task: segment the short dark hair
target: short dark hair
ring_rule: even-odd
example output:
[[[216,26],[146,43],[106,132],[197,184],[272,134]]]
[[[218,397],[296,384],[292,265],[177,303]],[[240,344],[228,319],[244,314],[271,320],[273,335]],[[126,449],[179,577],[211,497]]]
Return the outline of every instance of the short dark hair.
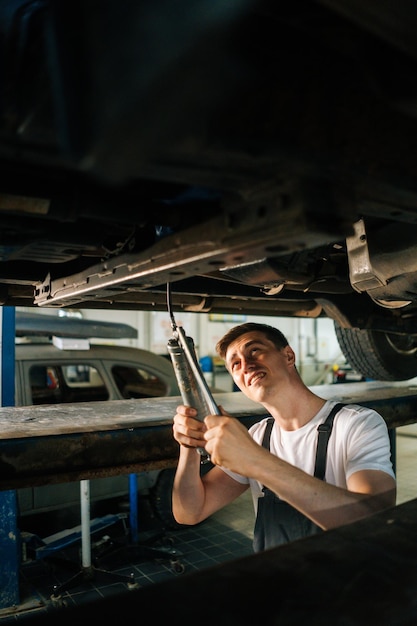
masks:
[[[216,344],[216,351],[221,358],[225,359],[227,350],[231,343],[235,341],[237,338],[246,333],[255,331],[263,333],[266,337],[268,339],[273,342],[277,349],[281,349],[289,345],[288,341],[283,333],[274,327],[266,324],[251,322],[246,323],[234,327],[227,332]]]

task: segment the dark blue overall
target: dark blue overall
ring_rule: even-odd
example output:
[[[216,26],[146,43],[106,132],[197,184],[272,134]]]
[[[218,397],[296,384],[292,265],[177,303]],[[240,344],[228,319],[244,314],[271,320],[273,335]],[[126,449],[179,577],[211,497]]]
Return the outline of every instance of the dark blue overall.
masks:
[[[263,497],[258,497],[258,510],[255,524],[253,546],[255,552],[259,552],[297,539],[318,533],[323,531],[308,518],[285,501],[280,500],[278,496],[267,487],[263,487]],[[344,404],[338,403],[333,408],[324,423],[318,425],[318,435],[314,476],[324,481],[326,464],[327,446],[332,429],[334,417]],[[273,417],[267,419],[267,424],[263,438],[262,445],[269,450],[271,433],[274,422]]]

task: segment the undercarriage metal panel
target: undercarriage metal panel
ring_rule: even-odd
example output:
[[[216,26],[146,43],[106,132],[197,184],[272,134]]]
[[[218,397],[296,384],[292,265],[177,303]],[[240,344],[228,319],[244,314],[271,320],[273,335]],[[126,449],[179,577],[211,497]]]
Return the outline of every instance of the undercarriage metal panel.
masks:
[[[123,255],[109,260],[78,274],[61,279],[54,280],[49,277],[35,288],[35,304],[42,306],[64,306],[96,297],[106,299],[137,290],[143,290],[196,275],[206,274],[226,267],[292,251],[316,246],[331,242],[335,235],[323,226],[312,225],[310,230],[304,206],[300,204],[289,208],[281,207],[252,214],[243,211],[236,215],[222,215],[206,223],[166,237],[145,252],[134,255]]]

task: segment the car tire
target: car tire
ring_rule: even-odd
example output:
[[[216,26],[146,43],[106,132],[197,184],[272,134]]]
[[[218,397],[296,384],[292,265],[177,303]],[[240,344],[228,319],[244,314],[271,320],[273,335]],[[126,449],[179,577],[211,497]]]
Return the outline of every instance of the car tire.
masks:
[[[172,491],[176,468],[169,468],[161,471],[154,485],[150,491],[150,500],[153,512],[162,523],[165,528],[174,530],[185,527],[175,521],[172,511]],[[213,465],[210,461],[200,465],[200,473],[203,475],[212,469]]]
[[[394,381],[407,380],[417,376],[417,346],[412,337],[407,337],[365,329],[342,328],[335,322],[334,326],[337,339],[342,352],[344,356],[353,369],[362,374],[368,379],[384,381]]]
[[[155,484],[150,491],[150,500],[154,514],[158,517],[166,529],[176,529],[184,527],[177,523],[172,512],[172,490],[176,468],[169,468],[161,471],[159,474]]]

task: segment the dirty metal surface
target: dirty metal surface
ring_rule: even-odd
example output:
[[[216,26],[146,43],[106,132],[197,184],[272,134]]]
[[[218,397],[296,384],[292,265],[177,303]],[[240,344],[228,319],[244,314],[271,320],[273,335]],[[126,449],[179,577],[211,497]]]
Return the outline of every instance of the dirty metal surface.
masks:
[[[172,436],[172,419],[181,400],[179,396],[147,399],[0,408],[0,489],[13,489],[25,486],[56,483],[136,472],[175,466],[178,454],[178,447]],[[389,428],[417,422],[417,387],[409,383],[350,383],[312,387],[315,392],[327,399],[336,399],[348,403],[358,403],[375,408],[384,418]],[[240,392],[214,394],[216,402],[232,415],[238,418],[248,427],[266,415],[264,407],[249,400]]]

